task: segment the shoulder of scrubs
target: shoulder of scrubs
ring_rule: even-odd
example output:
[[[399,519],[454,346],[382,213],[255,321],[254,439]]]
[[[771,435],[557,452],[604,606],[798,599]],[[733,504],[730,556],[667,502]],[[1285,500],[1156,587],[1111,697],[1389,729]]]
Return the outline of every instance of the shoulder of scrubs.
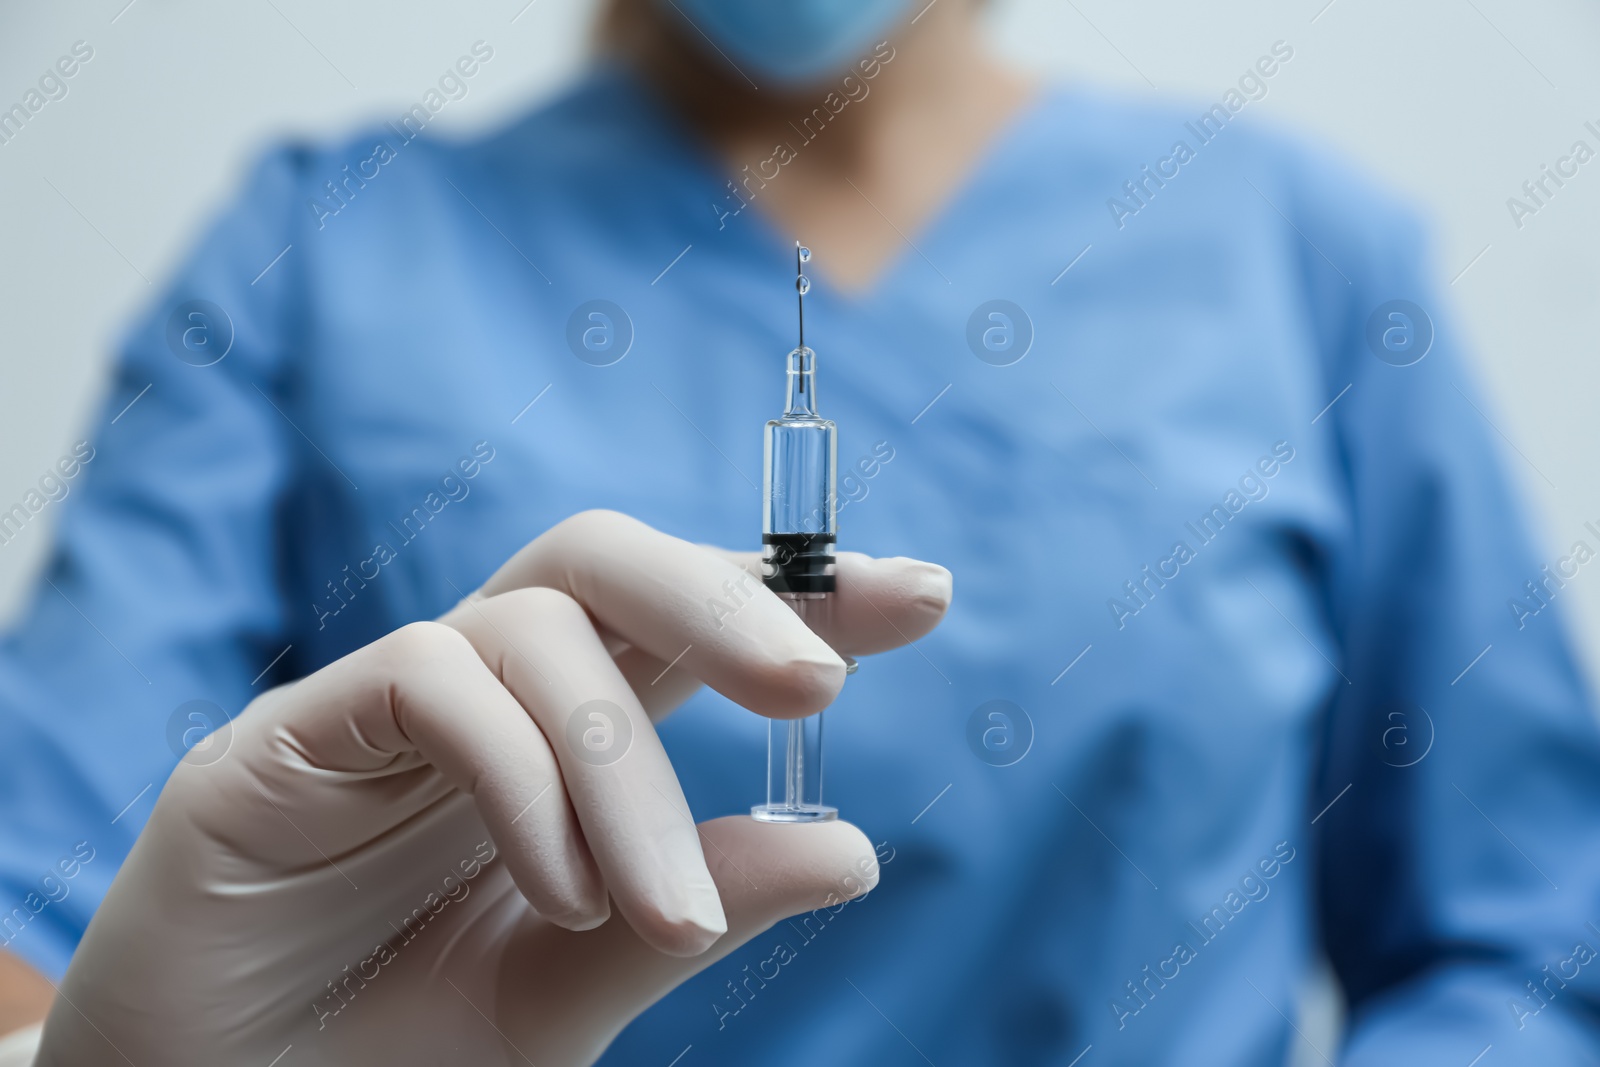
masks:
[[[1309,515],[1296,553],[1324,592],[1324,610],[1340,647],[1327,650],[1342,672],[1330,696],[1307,818],[1315,821],[1321,936],[1348,1000],[1349,1022],[1342,1064],[1469,1063],[1490,1045],[1519,1062],[1587,1063],[1600,1048],[1600,924],[1590,910],[1600,887],[1600,734],[1591,693],[1571,649],[1560,592],[1600,550],[1600,527],[1570,531],[1571,545],[1548,560],[1533,547],[1510,475],[1529,485],[1545,477],[1524,454],[1501,442],[1509,422],[1479,392],[1453,309],[1436,282],[1426,230],[1411,207],[1334,154],[1243,114],[1203,142],[1192,125],[1204,109],[1125,103],[1084,109],[1074,121],[1095,127],[1119,174],[1141,175],[1138,165],[1175,132],[1195,151],[1188,176],[1146,198],[1155,206],[1197,183],[1212,185],[1251,256],[1261,315],[1292,322],[1318,360],[1310,424],[1294,444],[1333,486],[1338,513]]]
[[[1306,447],[1342,491],[1341,536],[1307,540],[1305,559],[1324,584],[1341,670],[1326,718],[1320,773],[1310,805],[1317,818],[1323,940],[1349,1000],[1350,1019],[1343,1064],[1469,1062],[1491,1045],[1518,1062],[1585,1063],[1600,1047],[1600,935],[1590,911],[1600,889],[1600,737],[1590,693],[1571,650],[1558,591],[1600,547],[1600,535],[1585,528],[1566,557],[1545,561],[1530,543],[1506,464],[1525,485],[1544,477],[1525,456],[1500,444],[1509,423],[1477,390],[1452,309],[1434,282],[1423,228],[1408,209],[1329,157],[1280,146],[1278,167],[1255,170],[1259,192],[1284,218],[1283,239],[1299,266],[1306,321],[1324,363],[1324,407]]]
[[[292,147],[270,153],[256,165],[244,189],[122,343],[98,421],[51,472],[59,482],[59,528],[42,576],[0,646],[0,946],[58,977],[177,759],[209,730],[239,711],[293,661],[292,652],[265,670],[290,642],[279,588],[280,546],[276,531],[305,449],[293,425],[296,315],[304,303],[309,187],[321,179],[311,151]],[[7,538],[43,536],[41,519],[11,510]]]

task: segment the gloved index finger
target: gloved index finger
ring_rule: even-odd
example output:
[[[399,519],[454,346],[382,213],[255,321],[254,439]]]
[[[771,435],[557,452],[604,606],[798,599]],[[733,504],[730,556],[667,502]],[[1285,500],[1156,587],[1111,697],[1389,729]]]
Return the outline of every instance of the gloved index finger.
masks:
[[[601,627],[667,664],[676,664],[738,704],[770,717],[787,718],[811,714],[829,705],[844,682],[845,662],[757,579],[723,555],[660,532],[616,512],[586,512],[562,522],[526,546],[489,579],[476,595],[487,597],[530,585],[561,590],[578,602]]]
[[[904,557],[878,558],[855,552],[836,553],[837,590],[830,610],[811,622],[830,646],[843,655],[860,656],[883,652],[917,641],[938,626],[951,602],[953,581],[949,570],[936,564]],[[758,579],[762,571],[762,554],[712,549]]]

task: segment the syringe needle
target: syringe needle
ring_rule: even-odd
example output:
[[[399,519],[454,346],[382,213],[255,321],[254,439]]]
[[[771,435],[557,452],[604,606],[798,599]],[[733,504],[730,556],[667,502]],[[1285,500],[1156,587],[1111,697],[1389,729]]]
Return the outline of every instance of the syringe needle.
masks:
[[[804,297],[810,285],[803,272],[803,264],[810,256],[809,252],[797,239],[796,244],[796,277],[798,328],[798,348],[805,348],[804,331]]]

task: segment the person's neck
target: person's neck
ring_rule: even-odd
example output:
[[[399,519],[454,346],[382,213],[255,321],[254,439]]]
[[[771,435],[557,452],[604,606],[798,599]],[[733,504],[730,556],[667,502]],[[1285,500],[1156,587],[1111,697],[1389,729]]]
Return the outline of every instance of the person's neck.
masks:
[[[961,2],[929,7],[915,24],[890,32],[880,58],[803,91],[780,91],[770,86],[754,88],[736,72],[713,69],[678,56],[679,67],[645,72],[708,142],[752,205],[786,234],[803,238],[819,256],[818,273],[845,290],[866,290],[958,190],[1001,126],[1032,97],[1032,85],[994,60],[982,47],[972,10]]]

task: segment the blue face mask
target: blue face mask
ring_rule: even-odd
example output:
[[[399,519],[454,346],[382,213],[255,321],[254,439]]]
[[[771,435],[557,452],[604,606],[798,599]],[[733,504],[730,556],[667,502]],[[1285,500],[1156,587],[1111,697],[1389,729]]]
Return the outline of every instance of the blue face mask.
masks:
[[[759,86],[765,82],[789,88],[813,83],[865,56],[909,8],[913,0],[661,0],[691,23],[690,36],[703,33]]]

